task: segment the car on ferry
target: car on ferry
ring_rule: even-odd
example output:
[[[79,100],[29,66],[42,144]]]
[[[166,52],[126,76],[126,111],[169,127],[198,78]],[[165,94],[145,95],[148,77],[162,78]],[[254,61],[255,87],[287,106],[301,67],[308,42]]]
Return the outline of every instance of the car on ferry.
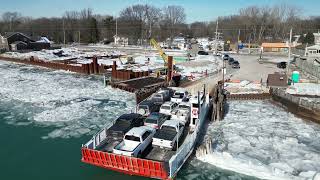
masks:
[[[117,118],[113,125],[107,130],[107,135],[115,135],[119,134],[122,136],[132,128],[135,127],[143,126],[144,124],[144,119],[142,116],[142,115],[134,113],[130,113],[128,114],[124,114]]]
[[[149,127],[145,126],[140,126],[142,127],[137,127],[133,128],[125,134],[125,135],[122,142],[114,147],[113,149],[113,153],[116,154],[141,158],[145,150],[152,145],[152,139],[156,131],[154,128]]]
[[[170,91],[165,89],[162,89],[160,90],[151,96],[151,100],[153,100],[155,104],[162,105],[164,102],[169,101],[170,101],[171,97],[170,95]]]
[[[171,111],[175,109],[178,105],[178,104],[174,102],[168,101],[169,102],[165,102],[162,106],[161,104],[160,110],[159,112],[163,114],[170,115],[171,115]]]
[[[137,109],[137,113],[142,115],[143,116],[147,117],[148,116],[153,112],[159,112],[160,108],[160,104],[157,103],[153,100],[144,100],[146,101],[142,101],[139,105],[138,103]]]
[[[183,134],[185,126],[185,125],[178,120],[167,120],[169,121],[165,121],[159,130],[160,131],[157,131],[153,137],[152,145],[155,146],[157,146],[163,148],[168,148],[174,150],[176,150]]]
[[[146,126],[153,127],[151,128],[159,129],[162,124],[171,117],[169,116],[158,112],[154,112],[152,113],[145,119],[144,124]]]
[[[172,102],[180,103],[180,102],[188,100],[188,92],[185,90],[177,90],[173,95],[173,97],[171,99]]]

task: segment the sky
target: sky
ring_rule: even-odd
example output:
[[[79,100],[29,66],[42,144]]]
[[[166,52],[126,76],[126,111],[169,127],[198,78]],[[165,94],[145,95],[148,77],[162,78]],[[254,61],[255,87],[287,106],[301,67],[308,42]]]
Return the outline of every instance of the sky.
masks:
[[[189,23],[196,21],[211,21],[216,19],[217,17],[222,16],[230,15],[238,13],[240,8],[242,8],[253,5],[263,6],[267,5],[271,6],[284,3],[299,7],[304,17],[320,15],[319,10],[320,4],[320,0],[9,0],[0,0],[1,7],[0,8],[0,14],[8,11],[19,12],[24,16],[39,17],[61,17],[65,11],[75,10],[78,11],[85,8],[92,8],[95,14],[110,15],[118,15],[121,10],[131,5],[138,4],[146,4],[153,5],[159,8],[170,5],[179,5],[184,7],[187,17],[186,21]]]

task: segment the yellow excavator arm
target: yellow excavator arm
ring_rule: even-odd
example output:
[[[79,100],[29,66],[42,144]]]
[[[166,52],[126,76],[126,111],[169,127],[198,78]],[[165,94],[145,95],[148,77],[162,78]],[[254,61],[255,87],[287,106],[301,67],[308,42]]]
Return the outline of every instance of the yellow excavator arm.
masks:
[[[150,41],[150,44],[157,49],[160,55],[164,61],[165,65],[165,67],[168,63],[168,57],[162,49],[156,40],[152,38]],[[173,63],[174,64],[175,64],[174,60]]]

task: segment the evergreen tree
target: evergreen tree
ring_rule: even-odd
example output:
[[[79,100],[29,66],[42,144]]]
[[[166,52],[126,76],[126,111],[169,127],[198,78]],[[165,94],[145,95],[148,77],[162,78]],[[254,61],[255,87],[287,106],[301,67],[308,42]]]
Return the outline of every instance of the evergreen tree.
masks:
[[[99,41],[99,33],[97,23],[97,21],[93,16],[90,21],[90,41],[88,42],[93,43],[95,43]]]
[[[309,43],[307,44],[314,44],[314,37],[313,33],[309,32],[306,34],[306,38],[305,36],[303,43],[305,44]]]

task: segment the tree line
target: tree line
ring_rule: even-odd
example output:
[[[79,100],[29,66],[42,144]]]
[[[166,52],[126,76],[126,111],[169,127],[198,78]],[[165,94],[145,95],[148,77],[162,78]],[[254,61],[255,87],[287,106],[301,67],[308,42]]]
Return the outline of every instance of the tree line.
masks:
[[[223,33],[224,39],[233,42],[240,40],[244,42],[260,43],[266,41],[282,41],[288,38],[288,33],[292,27],[295,34],[304,34],[318,31],[320,28],[320,16],[307,18],[303,17],[303,11],[297,7],[284,4],[272,6],[251,6],[240,9],[238,13],[233,15],[218,17],[216,21],[186,23],[186,15],[183,7],[173,5],[160,8],[150,5],[137,4],[127,7],[122,10],[118,17],[107,15],[95,14],[92,9],[84,9],[80,11],[68,11],[64,13],[62,17],[46,18],[36,18],[26,17],[16,12],[6,12],[2,14],[0,21],[0,33],[5,35],[5,32],[22,32],[30,36],[46,36],[57,43],[71,43],[75,42],[88,43],[94,43],[102,41],[112,41],[115,34],[129,38],[129,44],[142,44],[152,37],[160,41],[182,34],[191,37],[215,37],[216,26],[218,25],[219,32]]]

